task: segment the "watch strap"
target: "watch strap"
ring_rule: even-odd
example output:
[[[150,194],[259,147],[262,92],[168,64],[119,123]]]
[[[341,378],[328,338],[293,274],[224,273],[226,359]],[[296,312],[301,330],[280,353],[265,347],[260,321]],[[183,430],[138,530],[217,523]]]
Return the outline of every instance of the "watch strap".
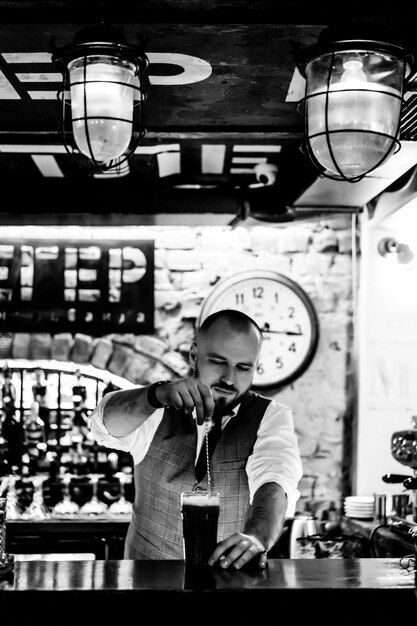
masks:
[[[156,388],[162,384],[163,384],[169,381],[161,380],[163,381],[158,381],[150,385],[147,392],[147,400],[148,402],[152,407],[157,409],[160,408],[166,407],[167,406],[163,404],[157,399],[156,394]]]

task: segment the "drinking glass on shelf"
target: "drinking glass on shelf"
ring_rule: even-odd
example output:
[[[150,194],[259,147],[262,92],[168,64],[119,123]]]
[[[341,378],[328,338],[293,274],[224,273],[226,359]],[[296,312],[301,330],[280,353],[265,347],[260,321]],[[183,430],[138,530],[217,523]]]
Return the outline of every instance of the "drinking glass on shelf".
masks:
[[[86,502],[80,509],[80,513],[83,515],[87,515],[92,516],[102,515],[106,513],[108,507],[106,503],[98,499],[97,493],[98,487],[98,480],[104,476],[101,474],[89,474],[88,476],[92,485],[92,489],[93,491],[91,499]]]
[[[52,512],[53,517],[64,518],[73,517],[79,512],[80,508],[78,504],[73,500],[70,494],[70,486],[72,475],[66,472],[62,478],[63,489],[62,490],[62,499],[53,507]]]
[[[47,506],[45,505],[43,493],[43,483],[49,476],[40,474],[33,477],[32,480],[34,488],[33,498],[31,503],[23,513],[21,518],[28,520],[43,520],[51,518],[51,514]]]
[[[7,480],[6,510],[7,520],[16,520],[22,518],[22,508],[19,503],[16,490],[16,483],[20,476],[13,475],[7,476]]]
[[[115,477],[119,479],[120,489],[120,496],[118,500],[114,502],[108,507],[107,514],[112,517],[117,517],[121,516],[130,515],[132,511],[132,503],[126,499],[125,494],[125,486],[127,479],[127,475],[123,472],[116,472]]]

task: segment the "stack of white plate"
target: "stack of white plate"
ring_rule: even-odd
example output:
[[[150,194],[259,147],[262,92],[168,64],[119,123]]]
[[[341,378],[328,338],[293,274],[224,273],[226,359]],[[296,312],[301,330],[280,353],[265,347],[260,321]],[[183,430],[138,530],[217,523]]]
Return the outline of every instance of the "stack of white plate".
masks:
[[[350,496],[345,498],[344,507],[346,516],[349,517],[361,519],[372,519],[374,515],[374,496]]]

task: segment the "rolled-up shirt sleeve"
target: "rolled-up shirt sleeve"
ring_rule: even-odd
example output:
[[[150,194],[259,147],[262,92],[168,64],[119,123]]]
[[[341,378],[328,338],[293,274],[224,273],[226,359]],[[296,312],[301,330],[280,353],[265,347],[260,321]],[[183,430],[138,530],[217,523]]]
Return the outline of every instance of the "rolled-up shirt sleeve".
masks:
[[[261,485],[268,482],[275,482],[281,485],[287,496],[287,504],[286,517],[294,516],[296,504],[300,496],[298,485],[303,472],[297,437],[294,430],[293,415],[290,408],[276,401],[272,400],[266,411],[257,433],[257,437],[252,454],[248,459],[246,467],[250,493],[251,503],[254,495]]]
[[[110,434],[105,425],[103,415],[105,407],[110,397],[118,392],[114,391],[108,393],[103,397],[89,416],[89,427],[93,437],[102,446],[130,453],[131,454],[135,465],[142,461],[149,447],[150,442],[163,413],[162,409],[155,410],[143,424],[130,434],[122,437],[117,437]]]

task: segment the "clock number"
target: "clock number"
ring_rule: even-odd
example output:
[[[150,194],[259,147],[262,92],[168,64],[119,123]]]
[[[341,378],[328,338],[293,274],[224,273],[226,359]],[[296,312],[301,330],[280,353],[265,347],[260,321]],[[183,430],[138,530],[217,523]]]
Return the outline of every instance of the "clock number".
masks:
[[[263,298],[264,288],[260,286],[256,286],[258,287],[254,287],[252,291],[253,291],[253,297],[257,299],[261,299]]]
[[[296,352],[296,346],[294,342],[289,346],[288,350],[294,352]]]
[[[282,359],[281,357],[277,357],[275,361],[277,370],[278,369],[282,369],[283,365]]]
[[[294,307],[289,307],[289,318],[293,318],[294,317],[295,309]]]
[[[238,305],[244,305],[244,294],[242,293],[238,293],[236,294],[235,295],[235,304]]]

